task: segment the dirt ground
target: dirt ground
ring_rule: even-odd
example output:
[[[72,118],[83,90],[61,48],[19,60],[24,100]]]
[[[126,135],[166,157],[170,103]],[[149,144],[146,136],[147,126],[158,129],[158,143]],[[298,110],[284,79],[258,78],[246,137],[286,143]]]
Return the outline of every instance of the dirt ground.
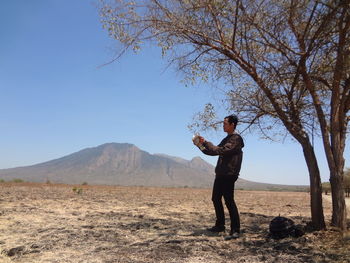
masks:
[[[211,190],[207,189],[83,186],[40,184],[13,184],[1,183],[0,188],[0,262],[36,263],[73,262],[101,263],[128,262],[257,262],[350,262],[350,239],[343,237],[341,233],[329,227],[327,231],[310,232],[301,237],[275,240],[268,237],[268,226],[273,217],[280,215],[293,219],[295,223],[305,225],[310,219],[309,193],[243,191],[236,191],[235,198],[240,211],[243,236],[238,239],[225,241],[225,234],[212,234],[204,230],[214,224],[214,212],[210,198]],[[324,204],[326,220],[329,225],[331,213],[331,203],[325,199]]]

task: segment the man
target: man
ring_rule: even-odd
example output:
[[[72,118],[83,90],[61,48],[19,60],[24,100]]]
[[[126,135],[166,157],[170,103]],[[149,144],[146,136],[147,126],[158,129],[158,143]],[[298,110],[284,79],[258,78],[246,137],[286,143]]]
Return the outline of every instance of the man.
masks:
[[[240,220],[238,210],[234,200],[234,187],[235,183],[238,178],[241,167],[243,154],[242,149],[244,146],[243,138],[235,132],[236,127],[239,119],[235,115],[231,115],[224,118],[223,129],[228,135],[222,140],[218,146],[214,146],[211,142],[206,141],[203,137],[199,136],[199,140],[193,142],[201,149],[204,154],[215,156],[215,155],[219,156],[215,170],[215,178],[212,195],[212,200],[214,205],[216,217],[216,222],[214,226],[208,229],[210,232],[221,232],[225,231],[225,219],[224,210],[222,202],[222,197],[224,197],[225,203],[230,215],[231,226],[230,235],[226,239],[238,238],[240,234]]]

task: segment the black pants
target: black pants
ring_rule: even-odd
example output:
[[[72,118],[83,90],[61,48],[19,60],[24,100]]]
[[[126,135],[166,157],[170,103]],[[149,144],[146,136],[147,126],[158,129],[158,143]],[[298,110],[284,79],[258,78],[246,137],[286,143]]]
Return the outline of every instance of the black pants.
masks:
[[[214,205],[216,216],[216,226],[225,226],[225,219],[224,210],[222,202],[222,198],[223,196],[227,208],[229,212],[231,223],[231,231],[240,232],[240,220],[238,210],[234,200],[234,187],[237,177],[217,177],[214,182],[213,190],[212,195],[212,200]]]

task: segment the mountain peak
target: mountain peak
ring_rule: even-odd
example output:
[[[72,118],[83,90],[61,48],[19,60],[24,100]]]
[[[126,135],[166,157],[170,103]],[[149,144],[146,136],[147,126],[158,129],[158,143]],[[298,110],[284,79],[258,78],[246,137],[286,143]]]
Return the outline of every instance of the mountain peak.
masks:
[[[189,164],[190,164],[190,167],[193,168],[208,172],[209,173],[213,173],[214,169],[214,167],[210,164],[208,163],[200,157],[198,156],[197,156],[193,158],[192,159]]]
[[[109,142],[111,143],[106,143],[98,146],[95,148],[107,148],[107,147],[111,148],[111,147],[119,149],[128,148],[135,148],[133,147],[138,148],[133,144],[127,143],[123,143]]]
[[[197,156],[195,157],[193,157],[191,161],[192,162],[202,161],[205,162],[201,157]]]

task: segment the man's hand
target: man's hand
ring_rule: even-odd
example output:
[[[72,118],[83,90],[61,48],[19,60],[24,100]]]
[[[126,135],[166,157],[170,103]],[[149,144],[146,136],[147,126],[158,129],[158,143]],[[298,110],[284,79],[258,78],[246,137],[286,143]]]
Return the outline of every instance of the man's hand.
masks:
[[[195,135],[192,139],[192,140],[194,144],[194,145],[199,146],[206,140],[201,136],[199,135]]]
[[[196,136],[193,136],[192,140],[194,145],[198,146],[200,142],[200,136],[198,135],[194,135]]]
[[[205,141],[205,139],[201,136],[197,135],[193,137],[192,140],[194,144],[195,145],[201,149],[202,150],[206,148],[202,145]]]

